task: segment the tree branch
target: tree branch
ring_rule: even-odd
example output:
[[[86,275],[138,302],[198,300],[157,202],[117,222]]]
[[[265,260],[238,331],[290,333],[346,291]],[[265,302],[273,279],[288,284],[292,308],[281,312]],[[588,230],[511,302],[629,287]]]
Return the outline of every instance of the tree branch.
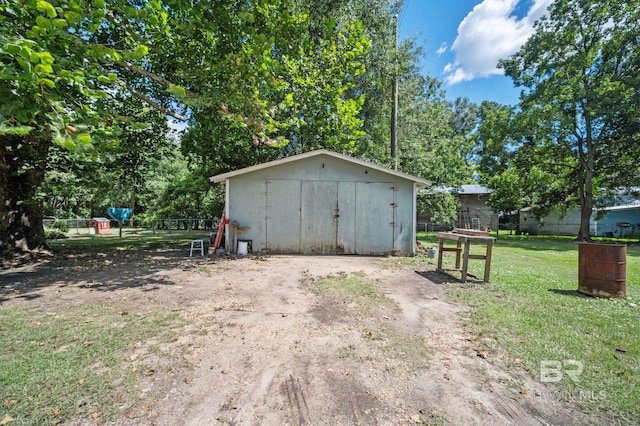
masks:
[[[129,62],[126,61],[116,62],[116,65],[143,76],[147,77],[153,81],[164,86],[168,88],[174,84],[164,78],[150,72],[144,70],[136,66]],[[185,89],[185,92],[188,97],[194,97],[197,95],[192,92]]]
[[[158,103],[154,101],[147,96],[130,86],[127,86],[127,90],[139,99],[143,101],[159,111],[176,119],[181,121],[185,121],[188,119],[183,115],[179,114],[169,109],[164,107]]]

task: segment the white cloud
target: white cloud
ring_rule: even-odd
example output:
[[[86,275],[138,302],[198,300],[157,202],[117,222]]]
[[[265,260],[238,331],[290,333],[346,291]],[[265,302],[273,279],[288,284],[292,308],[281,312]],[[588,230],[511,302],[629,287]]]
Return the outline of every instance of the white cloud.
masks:
[[[520,0],[482,0],[465,18],[458,27],[458,35],[451,48],[455,55],[455,59],[444,68],[445,80],[450,84],[455,84],[460,82],[502,73],[497,67],[498,59],[505,59],[516,52],[526,41],[534,31],[533,25],[536,20],[545,14],[548,6],[553,0],[534,0],[526,15],[521,20],[512,15]]]
[[[443,42],[440,46],[436,51],[436,54],[439,56],[446,52],[448,50],[448,46],[447,43]]]

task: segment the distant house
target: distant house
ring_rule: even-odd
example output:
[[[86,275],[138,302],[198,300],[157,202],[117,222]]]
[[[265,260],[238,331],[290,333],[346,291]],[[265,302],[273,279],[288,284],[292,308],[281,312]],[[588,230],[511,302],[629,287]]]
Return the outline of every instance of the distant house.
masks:
[[[236,221],[243,230],[238,238],[250,241],[253,252],[305,254],[410,255],[415,254],[416,228],[416,192],[418,186],[430,184],[426,180],[327,150],[317,150],[211,177],[212,182],[226,184],[226,216],[232,224]],[[226,236],[233,226],[227,225]]]
[[[458,227],[477,229],[496,229],[498,224],[498,214],[494,212],[489,203],[489,197],[492,190],[481,185],[462,185],[460,190],[457,191],[459,203],[458,214]]]
[[[605,216],[598,220],[594,220],[591,226],[594,235],[599,236],[640,237],[640,199],[630,204],[605,208],[600,210],[606,211]]]
[[[592,236],[615,237],[640,237],[640,199],[627,204],[595,209],[590,219],[590,231]],[[565,235],[570,236],[578,234],[580,223],[580,208],[569,209],[563,217],[558,213],[552,213],[539,219],[535,218],[530,207],[520,211],[520,232],[535,235]]]
[[[462,185],[458,188],[444,187],[436,188],[433,190],[449,193],[456,195],[458,202],[457,215],[456,222],[452,224],[443,224],[462,228],[479,229],[496,229],[498,225],[498,215],[492,208],[489,203],[489,197],[492,190],[484,186],[475,184],[470,184],[466,185]],[[425,223],[431,223],[430,217],[428,212],[422,212],[418,217],[418,222]],[[436,225],[434,229],[439,229]]]

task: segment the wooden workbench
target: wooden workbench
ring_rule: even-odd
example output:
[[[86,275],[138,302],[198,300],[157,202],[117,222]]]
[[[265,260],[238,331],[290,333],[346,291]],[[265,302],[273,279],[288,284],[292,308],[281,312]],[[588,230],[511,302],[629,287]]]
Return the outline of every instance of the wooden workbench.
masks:
[[[489,282],[491,259],[492,247],[496,239],[488,236],[488,232],[458,229],[454,229],[454,232],[438,232],[439,245],[437,269],[442,272],[447,272],[442,267],[443,252],[456,252],[455,270],[461,272],[461,281],[466,283],[467,277],[468,263],[469,259],[475,259],[484,260],[485,264],[483,282]],[[470,254],[470,245],[473,243],[485,245],[485,255],[476,255]],[[444,247],[445,240],[456,241],[456,247]],[[460,263],[462,257],[462,269]]]

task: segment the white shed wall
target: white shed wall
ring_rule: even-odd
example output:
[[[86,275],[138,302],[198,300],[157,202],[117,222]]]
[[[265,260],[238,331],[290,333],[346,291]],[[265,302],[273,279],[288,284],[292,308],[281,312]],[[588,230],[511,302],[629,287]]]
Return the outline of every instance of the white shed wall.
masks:
[[[333,253],[382,255],[387,254],[412,255],[415,248],[415,205],[414,182],[364,166],[326,155],[320,155],[232,177],[227,180],[227,213],[231,221],[237,221],[241,226],[250,228],[239,235],[240,239],[252,240],[253,252],[284,253],[309,253],[326,254]]]

